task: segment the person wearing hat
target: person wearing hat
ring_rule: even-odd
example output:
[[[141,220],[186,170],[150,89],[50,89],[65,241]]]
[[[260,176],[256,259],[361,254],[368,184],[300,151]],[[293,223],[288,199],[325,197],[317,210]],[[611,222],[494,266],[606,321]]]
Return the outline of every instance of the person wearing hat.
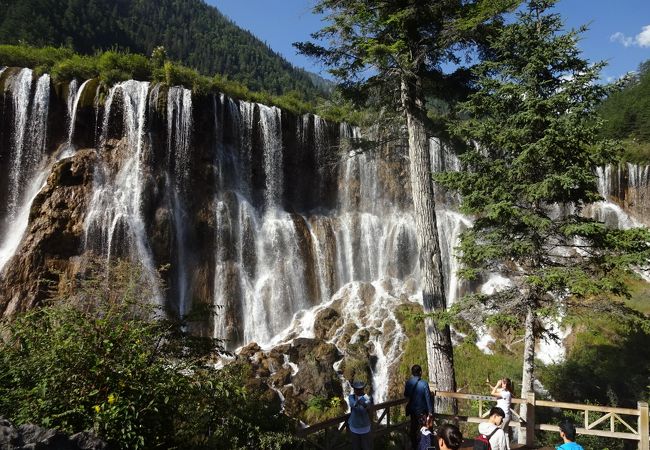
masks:
[[[565,420],[559,425],[560,431],[560,436],[563,440],[563,445],[557,446],[557,450],[583,450],[583,447],[575,442],[576,434],[576,429],[573,423],[569,420]]]
[[[350,416],[348,420],[348,425],[351,436],[352,450],[372,450],[370,411],[372,410],[372,401],[370,397],[364,393],[365,382],[356,380],[352,383],[353,393],[349,395],[348,400],[350,407]]]

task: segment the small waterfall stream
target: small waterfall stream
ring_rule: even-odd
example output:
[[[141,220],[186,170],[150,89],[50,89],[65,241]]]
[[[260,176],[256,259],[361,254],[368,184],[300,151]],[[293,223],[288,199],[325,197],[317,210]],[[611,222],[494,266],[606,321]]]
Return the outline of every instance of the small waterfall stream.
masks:
[[[181,316],[185,316],[188,311],[188,295],[189,283],[187,270],[186,239],[185,224],[187,220],[187,215],[185,207],[188,195],[187,188],[190,181],[190,171],[192,123],[192,91],[175,85],[169,89],[167,99],[168,168],[169,167],[171,206],[173,213],[176,247],[175,267],[177,275],[178,309]]]
[[[19,200],[22,192],[21,185],[23,178],[22,168],[26,165],[23,156],[23,150],[28,139],[27,132],[27,126],[29,115],[29,109],[33,74],[31,69],[23,69],[15,77],[12,81],[11,89],[12,95],[12,103],[14,107],[13,142],[11,160],[11,165],[8,176],[9,182],[8,214],[9,220],[13,221],[16,217]]]
[[[77,87],[78,83],[75,78],[70,84],[68,100],[68,116],[69,118],[68,135],[66,147],[66,151],[72,151],[75,131],[77,112],[80,99],[82,96],[87,85],[92,80],[87,80],[82,83],[80,87]]]
[[[34,199],[42,187],[47,176],[46,163],[47,128],[50,99],[50,76],[46,74],[39,77],[33,96],[31,98],[32,71],[23,68],[10,84],[14,109],[14,118],[12,158],[8,175],[7,210],[0,242],[0,272],[15,253],[27,228],[30,209]]]

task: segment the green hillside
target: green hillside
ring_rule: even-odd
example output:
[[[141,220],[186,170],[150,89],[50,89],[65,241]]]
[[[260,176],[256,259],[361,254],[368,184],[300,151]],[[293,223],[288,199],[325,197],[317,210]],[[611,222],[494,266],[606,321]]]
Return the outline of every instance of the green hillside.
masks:
[[[315,87],[309,74],[303,70],[297,69],[249,32],[241,29],[213,7],[200,0],[0,0],[0,43],[11,44],[24,43],[39,46],[52,45],[57,46],[64,45],[84,54],[91,54],[98,50],[117,48],[149,55],[156,46],[164,46],[169,57],[208,75],[223,74],[255,90],[265,90],[278,95],[295,89],[311,98],[324,90]]]
[[[610,96],[600,107],[600,113],[605,122],[601,132],[607,137],[624,140],[626,148],[627,159],[633,162],[650,163],[650,60],[640,65],[638,73],[629,79],[622,90]]]

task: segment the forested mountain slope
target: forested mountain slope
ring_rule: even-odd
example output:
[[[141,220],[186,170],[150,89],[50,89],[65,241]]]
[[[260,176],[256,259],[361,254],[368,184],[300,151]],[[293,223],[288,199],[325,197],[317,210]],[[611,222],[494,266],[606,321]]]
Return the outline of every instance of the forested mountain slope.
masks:
[[[627,153],[630,159],[646,163],[650,162],[650,59],[639,66],[639,72],[630,79],[622,90],[610,96],[600,107],[600,113],[605,121],[602,132],[608,137],[626,140]]]
[[[311,97],[319,92],[306,71],[297,69],[249,32],[241,29],[217,10],[202,0],[0,0],[0,43],[16,44],[21,42],[39,46],[48,45],[66,45],[82,53],[92,53],[96,50],[116,47],[150,55],[155,46],[164,46],[170,58],[192,67],[205,75],[225,74],[255,90],[264,90],[278,94],[295,89]]]

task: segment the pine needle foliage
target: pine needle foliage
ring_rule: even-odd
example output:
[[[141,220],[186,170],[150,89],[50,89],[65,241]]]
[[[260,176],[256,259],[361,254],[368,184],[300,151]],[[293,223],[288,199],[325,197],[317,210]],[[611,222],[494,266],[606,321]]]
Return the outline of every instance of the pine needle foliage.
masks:
[[[633,268],[644,266],[650,256],[650,233],[645,229],[617,230],[583,214],[584,207],[601,200],[597,187],[596,167],[618,159],[622,148],[613,142],[602,138],[599,132],[601,125],[596,108],[609,91],[596,82],[603,63],[590,63],[581,56],[577,43],[584,28],[565,32],[561,17],[549,11],[555,0],[529,0],[515,22],[507,26],[491,44],[494,57],[476,67],[476,91],[460,108],[466,118],[453,126],[453,133],[465,142],[472,142],[461,155],[463,171],[439,175],[438,181],[462,195],[461,211],[475,217],[474,225],[462,235],[458,254],[464,265],[462,276],[471,280],[494,271],[513,279],[512,286],[491,295],[476,295],[469,298],[470,303],[483,303],[500,312],[522,318],[530,308],[539,316],[553,316],[565,306],[567,299],[601,299],[613,294],[627,296],[626,278]],[[539,334],[545,330],[538,322],[535,330]]]

